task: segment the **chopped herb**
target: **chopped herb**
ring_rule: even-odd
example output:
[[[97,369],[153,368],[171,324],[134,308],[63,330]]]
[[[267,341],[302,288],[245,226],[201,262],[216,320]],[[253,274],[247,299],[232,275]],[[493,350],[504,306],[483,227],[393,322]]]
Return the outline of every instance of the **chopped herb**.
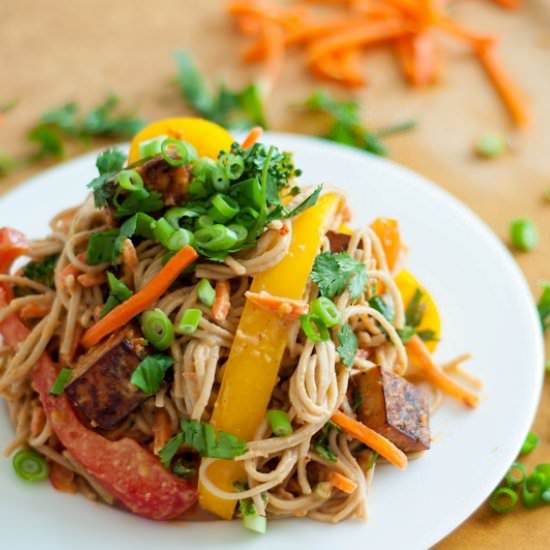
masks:
[[[497,132],[487,132],[480,136],[475,146],[475,152],[480,157],[488,159],[496,158],[503,155],[506,151],[507,147],[507,143],[505,137],[501,134]]]
[[[524,252],[529,252],[533,250],[537,247],[539,240],[538,230],[535,224],[532,220],[524,218],[513,219],[510,224],[509,229],[509,236],[512,246],[517,249]]]
[[[137,213],[147,213],[156,212],[162,209],[164,205],[161,195],[155,191],[150,192],[144,189],[142,189],[129,193],[120,205],[116,210],[116,216],[119,218],[131,216]]]
[[[85,114],[81,124],[80,131],[81,135],[87,137],[101,136],[124,137],[131,137],[137,133],[146,123],[143,119],[133,116],[125,114],[116,114],[116,108],[119,102],[119,98],[115,95],[110,94],[102,103]]]
[[[225,432],[218,432],[208,423],[195,420],[187,420],[183,419],[180,424],[181,432],[172,437],[161,451],[159,455],[162,463],[165,465],[169,464],[181,445],[185,444],[199,452],[201,456],[206,457],[225,459],[232,459],[243,454],[247,451],[246,442],[240,438],[232,434]]]
[[[337,331],[336,336],[339,344],[337,347],[337,351],[343,364],[347,367],[351,367],[358,349],[358,342],[352,328],[349,324],[345,324]]]
[[[182,96],[197,113],[226,127],[235,128],[246,128],[254,125],[258,125],[267,128],[260,90],[256,84],[249,84],[240,90],[234,91],[230,90],[221,83],[216,94],[211,94],[203,77],[187,52],[179,49],[174,55],[177,68],[176,80]]]
[[[174,361],[169,355],[155,354],[147,357],[139,364],[132,374],[130,381],[145,393],[149,395],[156,393],[159,389],[162,382],[163,382],[166,371],[173,365]]]
[[[50,255],[39,261],[31,261],[24,266],[22,273],[24,277],[31,279],[50,288],[54,288],[54,273],[56,264],[59,256],[57,255]]]
[[[545,282],[541,284],[543,289],[542,293],[537,304],[537,308],[543,331],[545,331],[550,325],[549,321],[550,317],[550,282]]]
[[[110,293],[101,312],[100,317],[103,317],[113,309],[133,295],[132,291],[121,281],[114,276],[111,272],[107,272],[107,277]]]
[[[333,424],[330,422],[324,425],[319,434],[314,440],[312,445],[312,449],[319,455],[319,457],[328,462],[337,463],[337,457],[331,450],[329,446],[329,437],[330,433],[333,428]]]
[[[123,168],[127,158],[125,154],[118,150],[114,149],[108,149],[99,154],[96,160],[96,166],[100,175],[95,178],[86,186],[93,191],[95,207],[99,208],[107,206],[108,202],[112,197],[114,193],[114,186],[109,183],[122,168]]]
[[[405,325],[404,327],[400,329],[396,329],[396,331],[400,338],[403,344],[406,344],[416,333],[416,329],[408,325]]]
[[[191,464],[182,459],[178,459],[172,467],[172,472],[179,477],[186,479],[192,479],[196,474],[196,468]]]
[[[422,291],[417,287],[406,309],[405,314],[405,320],[407,325],[415,329],[421,324],[426,308],[426,304],[422,302],[423,295]]]
[[[393,311],[389,304],[379,295],[375,295],[370,298],[368,302],[370,307],[371,307],[383,315],[386,320],[392,323],[393,317]]]
[[[348,287],[352,299],[357,299],[363,294],[367,276],[366,266],[361,262],[354,259],[348,254],[344,252],[333,253],[329,252],[323,252],[316,257],[311,276],[312,280],[316,283],[322,296],[330,298],[341,293]]]
[[[323,186],[319,184],[312,193],[292,210],[284,213],[283,218],[291,218],[296,216],[317,203]]]
[[[88,242],[87,253],[87,263],[90,265],[97,265],[103,263],[116,264],[119,260],[122,249],[122,244],[119,238],[119,231],[115,229],[109,231],[92,233]]]
[[[62,394],[67,383],[70,379],[72,375],[72,370],[68,368],[62,368],[59,373],[54,383],[50,389],[49,394],[54,396],[58,396]]]
[[[381,134],[372,132],[363,125],[360,119],[359,106],[357,102],[348,100],[340,101],[333,98],[325,91],[320,90],[313,93],[305,102],[305,107],[310,110],[327,114],[331,117],[330,127],[324,137],[332,141],[361,149],[382,156],[387,155],[387,149],[380,138]],[[395,128],[389,133],[394,133],[399,129]],[[399,130],[408,129],[409,127]]]
[[[536,433],[529,431],[522,446],[519,454],[524,455],[530,454],[540,443],[540,438]]]

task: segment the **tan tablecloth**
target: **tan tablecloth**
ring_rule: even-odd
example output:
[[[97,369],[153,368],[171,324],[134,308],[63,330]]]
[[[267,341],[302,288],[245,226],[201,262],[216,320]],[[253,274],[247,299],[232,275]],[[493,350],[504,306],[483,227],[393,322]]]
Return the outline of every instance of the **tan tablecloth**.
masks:
[[[507,118],[479,66],[458,49],[446,58],[447,71],[441,84],[427,91],[412,92],[404,85],[388,51],[372,53],[364,63],[371,85],[359,94],[365,118],[373,127],[384,126],[413,116],[421,123],[417,131],[389,139],[393,159],[428,176],[472,207],[504,239],[510,219],[527,215],[536,221],[543,239],[537,252],[517,257],[536,295],[538,281],[550,278],[550,206],[541,198],[550,185],[550,0],[525,0],[525,8],[515,15],[495,8],[489,0],[458,2],[454,9],[458,16],[479,28],[497,31],[502,35],[502,53],[509,68],[523,86],[534,108],[534,127],[522,136],[510,133],[515,152],[495,162],[484,162],[471,157],[471,142],[486,129],[510,131]],[[222,13],[220,1],[162,0],[143,2],[128,0],[63,1],[65,0],[0,2],[0,102],[17,97],[20,105],[0,124],[0,150],[16,153],[23,150],[23,134],[42,111],[70,99],[78,99],[86,108],[96,103],[110,90],[123,97],[124,103],[149,119],[188,112],[171,83],[174,70],[170,52],[181,47],[189,49],[214,80],[222,79],[235,86],[250,79],[254,69],[244,68],[237,62],[241,42]],[[550,534],[547,508],[529,512],[520,509],[507,517],[496,517],[485,505],[437,547],[443,550],[460,549],[549,548]],[[318,84],[305,75],[299,54],[286,64],[284,74],[268,109],[273,129],[305,132],[307,125],[289,105],[301,100]],[[550,384],[546,384],[535,428],[544,441],[528,462],[550,462]],[[32,167],[0,181],[0,192],[6,191],[43,167]]]

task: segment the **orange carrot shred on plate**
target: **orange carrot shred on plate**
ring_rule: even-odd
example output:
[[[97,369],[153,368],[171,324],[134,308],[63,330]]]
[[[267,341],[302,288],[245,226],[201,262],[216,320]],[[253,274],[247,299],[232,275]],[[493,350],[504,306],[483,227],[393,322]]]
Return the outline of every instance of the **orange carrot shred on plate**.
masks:
[[[46,424],[46,415],[43,408],[39,405],[35,405],[32,410],[30,426],[30,430],[31,436],[36,437],[41,433],[44,428]]]
[[[106,276],[102,271],[97,273],[83,273],[77,276],[77,280],[80,285],[85,288],[89,288],[100,285],[106,281]]]
[[[74,472],[57,463],[52,461],[48,461],[49,469],[49,478],[53,487],[59,491],[69,493],[77,493],[77,486],[75,480],[75,476]]]
[[[273,295],[264,291],[258,293],[256,292],[246,291],[245,296],[247,300],[261,308],[272,312],[288,320],[295,320],[308,311],[308,306],[307,302]]]
[[[479,405],[479,398],[476,394],[457,383],[442,370],[435,362],[430,352],[423,341],[415,334],[405,345],[409,358],[414,366],[418,368],[422,377],[436,388],[440,389],[443,393],[460,401],[466,406],[473,409]]]
[[[154,437],[153,448],[154,455],[158,455],[160,451],[165,445],[172,435],[172,431],[171,427],[170,418],[167,412],[163,409],[155,409],[153,416],[153,422],[152,429]]]
[[[496,88],[514,121],[519,128],[524,128],[529,125],[530,119],[530,114],[522,96],[521,92],[506,71],[503,66],[496,53],[495,46],[491,47],[483,47],[478,49],[477,53],[482,65]]]
[[[82,344],[85,348],[89,348],[97,343],[106,336],[120,328],[154,304],[187,267],[198,258],[197,252],[190,246],[186,246],[177,252],[148,284],[124,302],[113,309],[104,317],[86,331],[82,339]]]
[[[50,306],[46,305],[42,303],[29,303],[20,308],[19,315],[22,319],[33,319],[45,317],[50,311]]]
[[[331,470],[327,476],[327,481],[337,489],[347,494],[352,494],[357,488],[357,483],[340,473],[335,471],[336,470]]]
[[[391,464],[401,469],[405,469],[408,463],[407,456],[401,450],[385,437],[358,421],[338,410],[332,415],[331,420],[341,428],[345,432],[366,445],[371,449],[383,457]]]
[[[212,316],[216,321],[221,322],[226,320],[230,310],[231,305],[230,300],[230,283],[226,280],[221,280],[216,283],[215,290],[215,299],[212,308]]]
[[[242,148],[247,149],[251,147],[260,139],[263,132],[263,128],[256,126],[251,129],[246,137],[243,141],[241,145]]]

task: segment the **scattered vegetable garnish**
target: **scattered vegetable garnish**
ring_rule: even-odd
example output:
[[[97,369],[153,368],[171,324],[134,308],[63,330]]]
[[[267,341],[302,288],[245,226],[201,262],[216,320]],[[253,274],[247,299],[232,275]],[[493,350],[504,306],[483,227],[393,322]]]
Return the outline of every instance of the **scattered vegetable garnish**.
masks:
[[[180,424],[181,432],[172,437],[160,452],[159,456],[163,465],[168,466],[180,447],[185,444],[197,451],[201,456],[206,457],[230,460],[247,452],[246,442],[240,438],[232,434],[223,431],[217,432],[211,424],[194,420],[187,420],[183,419]]]
[[[527,435],[525,440],[520,450],[520,455],[525,455],[530,453],[537,447],[540,442],[540,437],[535,433],[530,431]]]
[[[22,274],[25,277],[33,280],[50,288],[54,288],[54,272],[58,257],[58,255],[51,255],[39,260],[34,260],[29,262],[23,267]],[[34,292],[33,290],[27,287],[21,287],[15,286],[14,291],[16,296],[23,296]]]
[[[215,94],[211,94],[204,79],[186,51],[180,50],[175,53],[175,59],[177,67],[177,83],[184,98],[197,113],[225,127],[242,129],[257,125],[267,128],[267,124],[264,112],[260,90],[257,84],[250,84],[237,91],[228,90],[222,83]]]
[[[54,383],[51,388],[49,393],[54,396],[58,396],[62,394],[67,383],[70,379],[72,375],[72,370],[68,368],[62,368],[59,373]]]
[[[28,449],[21,449],[13,456],[12,463],[14,469],[17,475],[23,480],[33,482],[40,481],[46,479],[48,475],[48,465],[46,460],[43,456],[32,450]]]
[[[332,11],[325,1],[319,10],[310,3],[306,6],[266,0],[233,0],[228,7],[228,13],[235,18],[238,27],[251,41],[243,52],[243,59],[247,62],[265,61],[272,84],[279,72],[285,48],[305,47],[308,67],[315,76],[350,87],[362,86],[366,82],[359,62],[362,51],[384,44],[394,48],[406,80],[416,87],[431,85],[440,78],[441,66],[439,59],[441,46],[435,41],[436,31],[459,41],[475,56],[488,75],[517,126],[522,127],[528,123],[530,116],[521,94],[513,81],[506,73],[496,55],[496,38],[472,30],[457,22],[448,14],[446,2],[427,5],[423,2],[390,1],[373,3],[367,2],[332,2]]]
[[[312,280],[316,283],[322,296],[331,298],[341,293],[347,288],[350,292],[350,296],[353,300],[357,299],[363,294],[367,276],[366,266],[361,262],[354,259],[348,254],[344,252],[333,253],[329,252],[323,252],[316,257],[311,275]]]
[[[213,306],[215,299],[215,291],[208,279],[201,279],[197,286],[197,296],[200,302],[209,307]]]
[[[174,327],[168,316],[161,309],[155,309],[144,312],[141,318],[141,327],[143,334],[152,346],[161,351],[168,349],[171,345],[174,339]]]
[[[312,447],[313,451],[317,453],[322,459],[333,463],[337,462],[337,457],[331,450],[329,446],[329,438],[330,432],[334,429],[339,429],[336,425],[331,422],[327,422],[322,429],[319,434],[316,438],[312,443]]]
[[[339,343],[337,347],[337,351],[343,364],[347,367],[351,367],[358,349],[358,343],[356,335],[350,325],[345,324],[337,331],[336,336]]]
[[[282,410],[271,409],[267,411],[267,419],[271,426],[272,431],[275,436],[284,437],[289,435],[294,432],[287,412]]]
[[[498,157],[505,153],[507,146],[506,138],[497,132],[488,132],[479,137],[475,147],[475,151],[478,156],[489,159]]]
[[[175,329],[175,333],[183,335],[190,335],[194,333],[197,329],[200,321],[202,317],[202,312],[200,309],[192,308],[187,308],[183,313],[180,319],[177,323]]]
[[[100,316],[104,316],[115,307],[129,298],[133,295],[133,292],[121,281],[114,276],[111,272],[107,272],[107,279],[110,291]]]
[[[171,356],[159,354],[154,354],[146,357],[137,367],[132,374],[130,381],[146,394],[151,395],[157,392],[164,379],[166,371],[173,365],[174,361]]]
[[[512,221],[509,228],[509,235],[511,244],[517,249],[524,252],[532,251],[538,244],[539,239],[537,227],[532,220],[524,218],[519,218]]]
[[[537,308],[543,331],[545,331],[550,325],[549,321],[550,317],[550,282],[545,282],[541,284],[543,290],[540,296],[537,304]]]
[[[320,318],[312,314],[305,314],[300,316],[300,325],[304,333],[309,340],[316,343],[330,340],[330,333]]]
[[[509,488],[504,487],[500,487],[493,492],[490,498],[490,505],[493,510],[498,513],[506,513],[510,512],[514,509],[516,505],[518,500],[518,496],[516,492]]]

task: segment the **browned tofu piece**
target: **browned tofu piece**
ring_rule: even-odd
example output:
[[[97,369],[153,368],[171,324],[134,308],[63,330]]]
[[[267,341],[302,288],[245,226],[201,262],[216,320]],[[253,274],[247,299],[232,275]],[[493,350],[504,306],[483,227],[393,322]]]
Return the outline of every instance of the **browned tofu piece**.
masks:
[[[138,170],[143,178],[145,187],[150,190],[159,192],[162,197],[164,203],[168,206],[173,206],[181,204],[185,201],[187,190],[191,177],[190,169],[186,166],[173,167],[162,158],[156,158],[147,162],[142,166]]]
[[[334,253],[346,251],[350,242],[351,236],[344,233],[333,231],[328,231],[326,235],[329,241],[330,245],[330,251]]]
[[[142,339],[136,337],[131,327],[117,332],[104,342],[92,348],[80,358],[74,371],[72,379],[65,389],[65,393],[79,411],[88,418],[92,425],[105,429],[110,429],[122,420],[144,400],[147,396],[130,382],[131,375],[143,358],[141,352],[143,348]]]
[[[391,440],[394,444],[405,452],[416,452],[428,449],[430,445],[429,414],[429,405],[427,397],[421,390],[400,376],[380,367],[375,367],[360,375],[356,379],[362,398],[362,404],[358,412],[359,419],[369,427]]]

